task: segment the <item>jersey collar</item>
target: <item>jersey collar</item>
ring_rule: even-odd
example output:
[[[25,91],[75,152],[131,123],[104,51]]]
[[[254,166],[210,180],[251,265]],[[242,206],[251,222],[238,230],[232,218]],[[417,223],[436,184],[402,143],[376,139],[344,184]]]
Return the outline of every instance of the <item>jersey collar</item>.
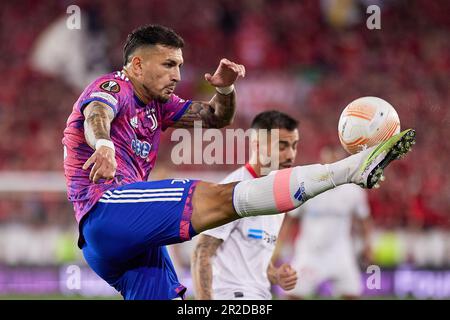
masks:
[[[252,166],[248,163],[247,164],[246,162],[245,167],[250,174],[251,174],[253,178],[259,178],[258,174],[255,171]]]
[[[134,93],[133,94],[135,102],[139,105],[138,106],[143,108],[147,105],[142,101],[140,100],[138,96]]]

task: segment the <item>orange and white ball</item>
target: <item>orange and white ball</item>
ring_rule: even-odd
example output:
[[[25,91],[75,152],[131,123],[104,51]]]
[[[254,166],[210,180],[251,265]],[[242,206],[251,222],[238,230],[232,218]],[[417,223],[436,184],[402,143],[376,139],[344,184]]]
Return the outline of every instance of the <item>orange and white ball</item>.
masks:
[[[367,96],[357,99],[348,104],[341,114],[338,126],[339,139],[344,149],[352,155],[368,147],[370,147],[388,139],[394,135],[400,132],[400,119],[394,107],[386,101],[380,98]]]

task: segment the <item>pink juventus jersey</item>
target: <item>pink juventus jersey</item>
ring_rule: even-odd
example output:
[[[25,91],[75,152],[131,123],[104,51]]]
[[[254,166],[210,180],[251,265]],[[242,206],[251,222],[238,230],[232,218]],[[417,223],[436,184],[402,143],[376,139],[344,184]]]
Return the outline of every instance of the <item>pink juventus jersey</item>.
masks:
[[[174,123],[181,117],[190,104],[190,100],[184,100],[173,94],[167,103],[151,102],[146,105],[138,99],[134,93],[132,84],[122,71],[118,71],[100,77],[89,85],[74,104],[72,112],[68,119],[62,142],[64,146],[64,166],[67,188],[68,199],[73,203],[77,222],[93,207],[105,191],[120,185],[142,181],[146,181],[155,163],[159,145],[161,132]],[[107,182],[103,178],[95,184],[89,180],[90,168],[83,171],[82,166],[95,151],[86,143],[84,132],[84,122],[83,109],[90,101],[100,101],[110,106],[115,113],[115,117],[111,124],[110,136],[115,146],[117,166],[115,179]]]

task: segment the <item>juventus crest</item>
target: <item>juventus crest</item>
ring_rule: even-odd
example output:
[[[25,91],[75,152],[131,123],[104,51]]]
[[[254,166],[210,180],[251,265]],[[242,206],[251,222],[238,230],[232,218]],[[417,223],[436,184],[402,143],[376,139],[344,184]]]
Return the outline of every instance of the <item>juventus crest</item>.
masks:
[[[152,124],[150,128],[151,131],[155,131],[157,129],[158,125],[157,118],[156,119],[155,109],[153,108],[146,110],[146,117],[150,119],[152,122]]]

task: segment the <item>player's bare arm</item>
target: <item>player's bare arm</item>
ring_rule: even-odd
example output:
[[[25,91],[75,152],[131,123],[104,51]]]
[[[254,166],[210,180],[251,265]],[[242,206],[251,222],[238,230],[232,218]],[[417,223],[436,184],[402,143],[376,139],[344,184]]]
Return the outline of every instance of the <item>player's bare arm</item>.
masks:
[[[236,106],[235,103],[235,93],[233,92],[228,95],[224,95],[217,93],[210,102],[194,101],[180,119],[174,125],[174,127],[181,128],[189,128],[193,127],[195,121],[202,121],[202,128],[222,128],[231,124],[234,118]]]
[[[215,255],[218,248],[222,244],[223,240],[206,235],[200,235],[191,261],[191,267],[193,279],[196,291],[196,298],[202,300],[208,300],[212,299],[212,269],[211,258]]]
[[[209,102],[193,101],[189,108],[181,118],[174,125],[174,127],[183,128],[188,128],[193,127],[195,121],[201,121],[204,128],[221,128],[231,124],[234,118],[236,110],[236,95],[232,86],[239,76],[245,78],[245,67],[230,61],[226,59],[222,59],[214,75],[209,74],[205,74],[205,79],[213,86],[217,88],[217,92]]]
[[[83,164],[83,169],[86,170],[92,165],[93,165],[91,169],[89,179],[95,183],[102,178],[109,180],[114,178],[117,166],[115,158],[115,149],[104,145],[96,147],[97,142],[102,139],[110,141],[110,125],[114,117],[114,111],[107,105],[98,101],[94,101],[86,106],[83,112],[85,118],[84,125],[84,133],[86,141],[95,151],[89,159]]]

